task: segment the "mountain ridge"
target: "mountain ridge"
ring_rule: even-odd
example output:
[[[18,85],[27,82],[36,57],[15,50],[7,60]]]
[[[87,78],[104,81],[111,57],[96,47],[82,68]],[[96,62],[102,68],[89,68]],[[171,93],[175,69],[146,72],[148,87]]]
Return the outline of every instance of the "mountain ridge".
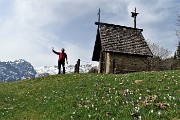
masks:
[[[0,60],[0,82],[10,82],[18,80],[22,80],[28,78],[35,78],[43,76],[52,75],[54,75],[58,73],[58,67],[56,66],[49,66],[37,67],[33,67],[33,65],[31,65],[31,63],[23,59],[19,59],[19,60],[5,62],[1,62]],[[89,72],[89,71],[93,66],[93,65],[89,63],[85,65],[80,65],[80,73],[85,73]],[[72,73],[74,73],[74,65],[67,65],[66,68],[66,72],[67,74]]]
[[[0,82],[9,82],[17,80],[22,80],[26,78],[35,78],[35,74],[37,74],[37,72],[33,69],[35,68],[31,65],[32,64],[23,59],[18,59],[20,60],[15,60],[14,62],[10,61],[6,62],[0,62]]]

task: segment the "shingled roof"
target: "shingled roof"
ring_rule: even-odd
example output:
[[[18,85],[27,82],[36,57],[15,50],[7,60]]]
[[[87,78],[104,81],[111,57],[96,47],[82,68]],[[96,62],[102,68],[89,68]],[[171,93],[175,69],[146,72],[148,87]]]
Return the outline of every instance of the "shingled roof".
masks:
[[[133,28],[124,26],[117,25],[105,23],[97,23],[97,22],[94,24],[99,25],[97,32],[95,44],[93,54],[92,60],[95,61],[99,61],[101,51],[109,52],[113,52],[127,54],[137,55],[148,56],[152,56],[152,53],[147,44],[142,34],[142,29]]]

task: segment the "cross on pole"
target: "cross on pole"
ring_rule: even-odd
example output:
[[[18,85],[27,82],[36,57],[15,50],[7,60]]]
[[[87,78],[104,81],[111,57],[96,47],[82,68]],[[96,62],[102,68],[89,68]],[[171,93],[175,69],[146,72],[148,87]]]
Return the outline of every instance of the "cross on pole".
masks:
[[[132,17],[134,18],[134,28],[136,28],[136,18],[139,13],[137,13],[136,14],[136,6],[134,11],[135,11],[135,12],[130,12],[132,13]]]
[[[99,31],[100,19],[100,10],[101,12],[100,7],[97,15],[98,15],[98,29]]]
[[[101,13],[100,7],[97,15],[98,15],[98,23],[100,23],[100,11]]]

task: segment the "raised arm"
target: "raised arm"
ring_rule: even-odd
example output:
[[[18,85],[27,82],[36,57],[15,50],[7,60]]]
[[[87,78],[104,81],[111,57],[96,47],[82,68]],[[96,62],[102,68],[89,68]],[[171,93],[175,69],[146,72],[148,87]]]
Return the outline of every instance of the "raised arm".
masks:
[[[55,48],[52,48],[52,52],[53,52],[58,55],[61,53],[59,52],[57,52],[53,49]]]

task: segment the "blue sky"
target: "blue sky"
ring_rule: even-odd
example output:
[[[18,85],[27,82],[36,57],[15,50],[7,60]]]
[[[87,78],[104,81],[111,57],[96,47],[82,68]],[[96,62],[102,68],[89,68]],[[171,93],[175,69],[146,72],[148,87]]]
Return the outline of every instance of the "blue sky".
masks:
[[[91,61],[95,41],[97,26],[94,24],[98,19],[97,13],[99,8],[101,8],[101,22],[116,24],[133,27],[133,18],[131,17],[131,13],[134,9],[136,7],[139,13],[137,17],[137,27],[143,29],[143,34],[146,40],[149,42],[157,44],[173,52],[175,52],[178,41],[175,31],[177,28],[175,24],[176,20],[177,11],[180,11],[180,0],[0,0],[0,61],[12,61],[18,59],[24,59],[32,63],[32,65],[36,67],[41,66],[46,66],[57,65],[57,56],[50,51],[53,46],[59,52],[63,47],[68,55],[69,64],[75,64],[79,57],[82,61],[82,65]]]

